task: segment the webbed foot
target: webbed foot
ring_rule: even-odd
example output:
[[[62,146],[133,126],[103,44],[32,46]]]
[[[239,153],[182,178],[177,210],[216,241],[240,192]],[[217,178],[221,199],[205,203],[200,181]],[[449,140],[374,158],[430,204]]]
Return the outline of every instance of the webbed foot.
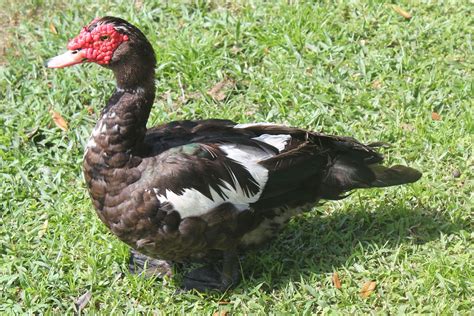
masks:
[[[240,281],[240,274],[237,254],[234,252],[224,253],[224,259],[222,267],[220,269],[215,265],[210,265],[195,269],[189,272],[184,276],[183,283],[183,288],[186,290],[190,290],[194,289],[200,292],[211,291],[209,290],[225,291],[236,286]]]
[[[129,269],[130,273],[138,275],[143,275],[148,278],[155,277],[162,278],[166,276],[171,278],[172,274],[172,263],[169,261],[149,257],[133,249],[130,250]]]

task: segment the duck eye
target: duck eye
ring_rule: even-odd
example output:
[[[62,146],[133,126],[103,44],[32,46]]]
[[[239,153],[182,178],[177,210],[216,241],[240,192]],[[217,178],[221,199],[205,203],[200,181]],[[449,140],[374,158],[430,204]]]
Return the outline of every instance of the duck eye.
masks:
[[[101,36],[100,39],[102,41],[104,41],[110,38],[109,37],[108,35],[103,35],[105,36]]]

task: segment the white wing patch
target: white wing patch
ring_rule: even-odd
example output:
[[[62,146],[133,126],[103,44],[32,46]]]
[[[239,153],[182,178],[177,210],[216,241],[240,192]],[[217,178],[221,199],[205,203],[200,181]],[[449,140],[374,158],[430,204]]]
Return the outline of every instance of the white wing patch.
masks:
[[[258,163],[260,160],[270,158],[271,154],[254,147],[234,144],[224,144],[218,147],[229,156],[228,157],[238,162],[248,170],[259,186],[259,191],[255,194],[251,195],[247,195],[238,182],[234,174],[232,174],[233,181],[233,185],[226,182],[220,188],[223,194],[222,198],[214,189],[210,188],[212,199],[209,198],[197,190],[190,188],[186,188],[182,194],[178,194],[166,189],[166,196],[158,194],[158,190],[155,189],[155,193],[158,199],[161,203],[169,202],[182,218],[202,215],[224,203],[231,203],[239,210],[244,210],[248,209],[250,203],[256,202],[259,198],[263,190],[268,179],[268,170]]]
[[[241,129],[256,126],[269,126],[271,125],[280,126],[277,124],[266,122],[261,122],[259,123],[247,123],[237,124],[233,127],[235,128],[239,128]]]
[[[271,135],[269,134],[263,134],[259,136],[252,139],[254,139],[266,143],[278,149],[280,152],[284,150],[288,142],[291,138],[291,136],[286,134]]]
[[[232,203],[239,210],[243,210],[248,209],[249,203],[251,203],[252,199],[245,196],[240,187],[236,190],[230,185],[226,183],[224,187],[220,186],[223,193],[228,198],[222,198],[216,191],[211,188],[210,190],[212,199],[210,199],[197,190],[188,188],[181,194],[177,194],[170,190],[166,190],[166,197],[162,195],[158,195],[156,188],[155,190],[158,200],[162,203],[169,202],[180,215],[183,218],[202,215],[213,209],[221,204],[228,202]]]
[[[291,137],[290,135],[286,134],[271,135],[269,134],[263,134],[259,136],[252,139],[261,141],[266,143],[278,149],[280,152],[283,151]],[[238,124],[233,127],[239,129],[244,129],[249,127],[258,126],[284,126],[276,124],[267,122],[262,122],[258,123],[250,123]]]
[[[268,170],[258,163],[266,158],[267,159],[273,156],[273,155],[269,153],[258,148],[253,147],[249,146],[232,144],[224,144],[218,147],[226,153],[228,157],[238,162],[245,167],[255,180],[260,188],[260,190],[255,197],[253,202],[257,201],[268,179]],[[235,179],[234,182],[238,182]]]

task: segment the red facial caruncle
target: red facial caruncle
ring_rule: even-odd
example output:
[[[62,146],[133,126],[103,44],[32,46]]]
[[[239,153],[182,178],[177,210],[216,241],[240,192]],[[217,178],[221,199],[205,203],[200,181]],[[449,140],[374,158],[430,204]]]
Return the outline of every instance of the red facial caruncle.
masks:
[[[94,62],[103,65],[105,65],[109,63],[116,48],[122,43],[129,40],[128,35],[120,33],[110,24],[99,24],[89,32],[89,27],[84,27],[78,36],[74,38],[68,43],[67,48],[72,51],[81,50],[81,55],[90,62]],[[94,20],[91,24],[95,22]]]

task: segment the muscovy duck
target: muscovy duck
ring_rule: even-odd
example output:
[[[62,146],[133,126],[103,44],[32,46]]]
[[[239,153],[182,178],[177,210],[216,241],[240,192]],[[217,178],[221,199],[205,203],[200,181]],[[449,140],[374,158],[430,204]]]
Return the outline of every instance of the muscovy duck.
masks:
[[[340,199],[353,189],[391,186],[414,182],[421,178],[421,172],[399,164],[388,168],[380,164],[384,158],[370,145],[365,145],[352,138],[326,135],[301,129],[266,123],[238,124],[228,120],[213,119],[176,121],[148,129],[146,125],[155,96],[155,55],[151,44],[139,29],[126,21],[115,17],[103,17],[94,20],[69,42],[67,52],[49,60],[46,65],[51,68],[61,68],[85,62],[94,62],[114,72],[117,86],[114,93],[103,110],[87,144],[83,165],[84,175],[93,204],[99,217],[112,232],[133,249],[131,260],[138,264],[149,257],[161,260],[159,265],[167,274],[170,267],[169,262],[208,261],[209,265],[193,270],[184,276],[184,288],[201,290],[212,289],[225,290],[239,282],[238,256],[244,251],[271,241],[294,215],[309,210],[321,199],[334,200]]]

